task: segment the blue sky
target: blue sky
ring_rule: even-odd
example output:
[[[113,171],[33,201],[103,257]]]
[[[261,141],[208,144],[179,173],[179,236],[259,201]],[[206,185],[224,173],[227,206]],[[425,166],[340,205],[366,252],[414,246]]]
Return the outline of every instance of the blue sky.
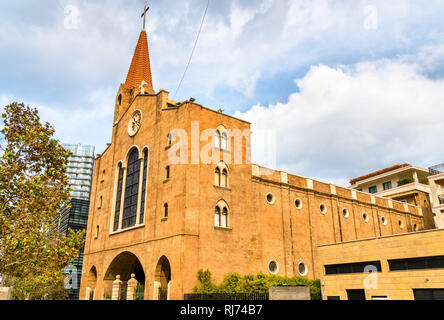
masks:
[[[396,0],[387,1],[377,0],[350,1],[340,0],[236,0],[211,1],[194,57],[178,94],[174,95],[187,62],[206,6],[207,0],[151,0],[147,24],[154,85],[156,90],[163,88],[170,91],[170,97],[177,100],[193,97],[200,103],[214,109],[223,108],[227,114],[235,115],[253,123],[253,133],[271,129],[275,137],[277,154],[273,166],[294,173],[346,185],[348,179],[394,164],[406,162],[421,166],[428,166],[444,161],[443,141],[444,101],[444,3],[440,0]],[[0,5],[0,101],[2,106],[12,101],[24,102],[38,108],[43,118],[55,125],[57,137],[65,143],[94,144],[99,154],[110,140],[114,100],[120,83],[124,82],[142,24],[140,17],[145,1],[46,0],[1,0]],[[267,160],[254,154],[253,161],[266,164]]]

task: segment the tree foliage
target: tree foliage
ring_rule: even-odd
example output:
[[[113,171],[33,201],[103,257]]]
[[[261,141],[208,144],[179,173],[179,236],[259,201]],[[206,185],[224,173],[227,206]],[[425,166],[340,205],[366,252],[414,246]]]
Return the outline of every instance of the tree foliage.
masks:
[[[266,275],[261,273],[254,275],[241,275],[237,273],[231,273],[225,276],[223,281],[219,284],[216,284],[209,270],[199,270],[198,277],[199,284],[194,289],[194,293],[199,294],[207,294],[224,293],[228,294],[249,293],[256,294],[267,293],[270,287],[279,286],[279,285],[288,286],[304,285],[310,287],[311,296],[312,300],[321,300],[321,288],[319,280],[310,280],[304,277],[294,276],[296,277],[285,277],[274,275]]]
[[[68,182],[66,172],[69,153],[53,138],[54,130],[49,123],[41,124],[37,110],[23,104],[14,103],[5,107],[5,111],[2,115],[4,127],[1,131],[6,142],[0,158],[0,274],[6,275],[9,282],[14,285],[16,298],[40,299],[48,292],[58,292],[63,277],[62,271],[77,255],[79,250],[83,245],[83,231],[75,233],[71,229],[67,235],[59,232],[56,225],[60,210],[69,198]]]

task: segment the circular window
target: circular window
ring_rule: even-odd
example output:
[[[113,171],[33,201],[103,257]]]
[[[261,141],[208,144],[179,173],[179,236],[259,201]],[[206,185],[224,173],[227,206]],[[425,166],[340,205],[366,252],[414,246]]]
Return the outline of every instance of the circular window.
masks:
[[[272,193],[268,193],[266,196],[266,199],[269,204],[274,204],[275,200],[275,198],[273,194]]]
[[[381,219],[381,221],[383,225],[387,225],[387,219],[383,216]]]
[[[299,274],[303,276],[307,275],[308,271],[308,269],[305,263],[304,262],[300,262],[298,266],[298,270]]]
[[[326,214],[327,213],[327,209],[325,205],[323,204],[320,205],[320,210],[322,214]]]
[[[370,222],[369,221],[369,217],[367,213],[363,213],[363,218],[366,223]]]
[[[398,222],[399,227],[402,229],[404,228],[404,224],[400,219]]]
[[[344,208],[343,207],[342,213],[344,217],[344,218],[348,218],[349,217],[349,213],[348,209]]]
[[[279,271],[279,266],[277,262],[273,260],[269,262],[268,268],[270,273],[273,274],[277,274]]]
[[[294,203],[296,208],[300,210],[301,208],[302,210],[302,201],[299,199],[295,199]]]

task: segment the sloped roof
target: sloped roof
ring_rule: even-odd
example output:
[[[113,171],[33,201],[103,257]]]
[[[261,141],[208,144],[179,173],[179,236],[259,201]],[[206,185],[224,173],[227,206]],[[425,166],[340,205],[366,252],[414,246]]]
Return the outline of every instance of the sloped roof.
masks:
[[[377,176],[384,173],[388,172],[405,167],[410,166],[410,164],[401,164],[403,165],[398,164],[398,165],[393,166],[380,170],[376,171],[360,177],[350,180],[350,184],[352,185],[356,183],[357,182],[373,177]]]
[[[142,30],[139,37],[138,41],[131,64],[128,73],[124,86],[125,88],[130,89],[140,85],[143,80],[147,82],[150,87],[153,88],[148,45],[147,35],[145,30]]]

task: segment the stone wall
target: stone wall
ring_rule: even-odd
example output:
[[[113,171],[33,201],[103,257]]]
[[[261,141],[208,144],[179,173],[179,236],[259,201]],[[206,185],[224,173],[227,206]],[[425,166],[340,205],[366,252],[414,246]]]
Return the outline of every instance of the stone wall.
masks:
[[[8,287],[0,287],[0,300],[11,300],[12,292],[12,288]]]

